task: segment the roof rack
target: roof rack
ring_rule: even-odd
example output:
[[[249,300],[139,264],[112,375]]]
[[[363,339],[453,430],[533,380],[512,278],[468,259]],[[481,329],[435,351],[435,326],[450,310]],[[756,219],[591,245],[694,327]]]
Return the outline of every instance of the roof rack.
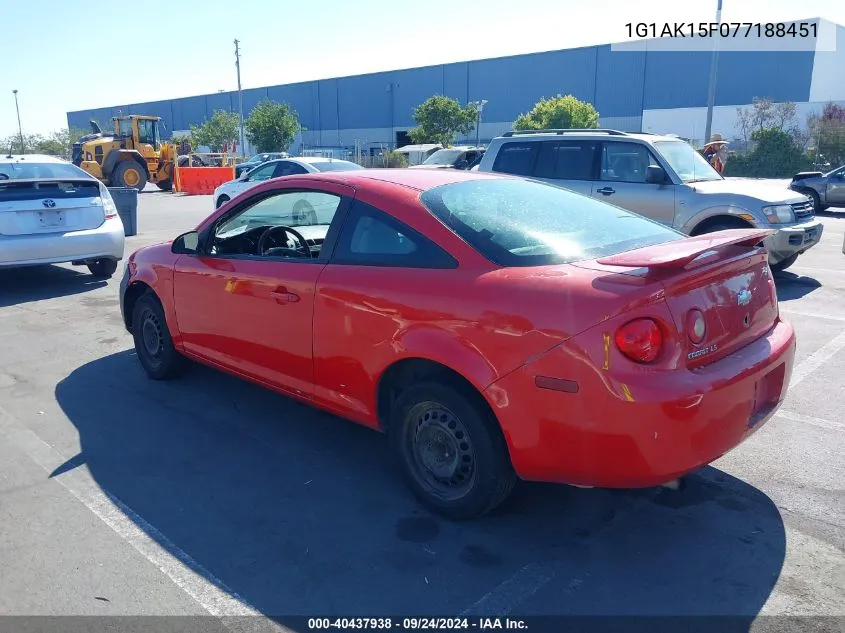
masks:
[[[510,137],[523,134],[555,134],[562,135],[568,133],[600,133],[618,136],[624,136],[629,134],[618,130],[599,128],[581,128],[577,129],[574,128],[570,129],[552,129],[530,130],[514,130],[506,132],[501,136],[506,137]]]

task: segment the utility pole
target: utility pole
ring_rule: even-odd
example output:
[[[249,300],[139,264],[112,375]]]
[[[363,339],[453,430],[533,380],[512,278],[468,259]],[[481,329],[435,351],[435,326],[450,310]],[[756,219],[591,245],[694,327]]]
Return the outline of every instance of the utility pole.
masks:
[[[476,147],[480,147],[480,129],[481,117],[482,111],[484,107],[488,102],[487,100],[481,100],[476,102],[472,102],[472,105],[474,105],[476,110]]]
[[[245,141],[244,130],[243,104],[241,84],[240,69],[239,39],[234,39],[236,63],[237,81],[239,108],[239,131],[240,137],[239,142],[242,157],[245,157],[245,149],[244,145]]]
[[[711,134],[713,110],[715,102],[716,82],[719,51],[719,44],[721,36],[719,31],[715,40],[714,47],[711,58],[708,99],[704,144],[706,145],[710,140]],[[717,5],[716,22],[718,26],[721,22],[722,0],[717,0]]]
[[[22,131],[20,116],[17,94],[18,94],[18,90],[13,88],[13,91],[16,107],[18,125],[19,129],[20,147],[20,153],[23,154],[25,153],[24,141]]]

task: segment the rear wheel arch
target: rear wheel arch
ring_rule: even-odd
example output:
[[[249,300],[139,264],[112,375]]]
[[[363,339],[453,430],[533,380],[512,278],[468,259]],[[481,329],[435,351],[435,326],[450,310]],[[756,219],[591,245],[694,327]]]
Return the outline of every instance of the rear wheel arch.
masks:
[[[717,214],[709,217],[701,221],[690,231],[689,235],[694,236],[728,228],[755,228],[753,224],[741,218],[734,215],[724,214]]]
[[[471,381],[458,371],[442,363],[421,357],[409,357],[394,362],[383,371],[377,383],[376,394],[377,415],[380,429],[385,432],[389,432],[389,425],[393,406],[403,391],[415,384],[423,382],[440,382],[451,386],[477,402],[478,406],[484,407],[494,422],[496,418],[492,408],[481,392]]]

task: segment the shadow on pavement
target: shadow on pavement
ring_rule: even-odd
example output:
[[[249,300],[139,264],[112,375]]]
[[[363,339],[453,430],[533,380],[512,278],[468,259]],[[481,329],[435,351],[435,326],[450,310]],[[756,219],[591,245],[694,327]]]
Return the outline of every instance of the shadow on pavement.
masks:
[[[87,268],[71,269],[54,265],[46,265],[7,269],[0,269],[0,307],[4,307],[87,292],[107,285],[106,280],[99,280],[90,275]]]
[[[791,272],[788,270],[773,273],[779,302],[799,299],[811,293],[818,288],[822,287],[822,283],[812,277],[805,276]]]
[[[785,553],[785,533],[780,514],[769,498],[751,486],[711,467],[692,477],[686,492],[656,491],[617,492],[525,483],[496,514],[474,522],[452,523],[433,516],[418,506],[399,479],[383,436],[216,371],[197,366],[183,379],[169,383],[149,381],[131,351],[106,356],[76,369],[56,386],[55,397],[80,437],[81,451],[50,476],[85,465],[100,487],[126,505],[244,599],[269,616],[310,615],[376,616],[417,614],[455,616],[498,587],[491,610],[510,603],[519,615],[641,614],[734,615],[744,632],[767,600],[780,573]],[[521,578],[510,590],[504,583],[516,574]]]

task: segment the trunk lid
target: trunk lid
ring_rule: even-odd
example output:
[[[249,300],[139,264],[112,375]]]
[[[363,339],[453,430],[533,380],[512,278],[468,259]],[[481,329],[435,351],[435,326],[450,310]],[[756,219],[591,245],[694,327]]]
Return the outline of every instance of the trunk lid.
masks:
[[[97,228],[105,221],[105,215],[98,181],[82,178],[66,178],[62,179],[16,180],[0,180],[0,235],[11,236],[70,232]]]
[[[616,269],[639,269],[641,273],[660,281],[664,289],[664,298],[669,308],[680,336],[684,361],[689,369],[706,365],[733,353],[762,336],[773,326],[778,317],[777,297],[765,249],[757,245],[773,231],[766,230],[738,229],[685,239],[636,250],[597,260],[596,264]],[[700,311],[705,324],[704,336],[694,342],[692,311]]]

